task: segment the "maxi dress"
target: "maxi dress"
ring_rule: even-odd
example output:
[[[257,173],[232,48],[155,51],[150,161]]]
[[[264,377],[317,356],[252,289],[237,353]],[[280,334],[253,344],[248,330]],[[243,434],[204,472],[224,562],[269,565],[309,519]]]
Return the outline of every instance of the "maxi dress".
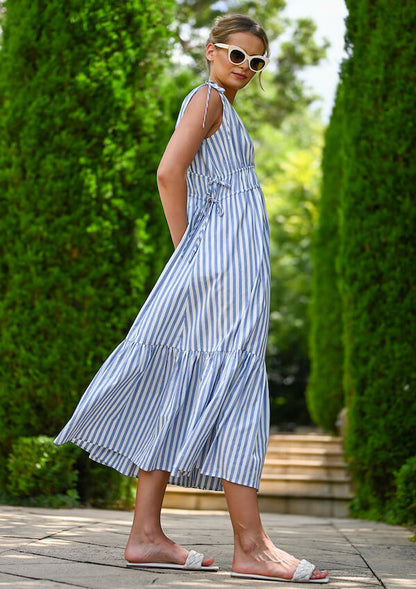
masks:
[[[169,484],[219,491],[223,489],[221,479],[258,489],[268,440],[269,428],[269,400],[265,357],[270,305],[270,259],[269,228],[264,198],[255,170],[253,144],[239,116],[224,94],[225,90],[210,80],[196,88],[184,99],[178,120],[199,88],[208,84],[205,117],[211,90],[219,92],[224,107],[221,128],[203,141],[187,172],[187,228],[136,318],[127,336],[106,360],[83,395],[71,418],[55,440],[56,445],[71,441],[88,452],[91,459],[112,467],[126,475],[137,476],[140,469],[147,471],[158,469],[170,472]]]

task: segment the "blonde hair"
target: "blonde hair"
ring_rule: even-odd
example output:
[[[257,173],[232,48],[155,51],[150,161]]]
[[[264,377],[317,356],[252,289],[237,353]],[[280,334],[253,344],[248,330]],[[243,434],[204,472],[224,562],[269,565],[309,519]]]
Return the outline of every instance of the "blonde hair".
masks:
[[[210,32],[206,45],[210,43],[226,43],[230,35],[241,32],[248,32],[258,37],[263,42],[264,48],[264,53],[267,57],[270,55],[269,42],[266,32],[258,22],[247,16],[239,14],[233,14],[231,15],[221,16],[216,18]],[[259,81],[261,88],[261,77],[262,71],[259,74]],[[210,63],[208,60],[208,66],[210,69]]]

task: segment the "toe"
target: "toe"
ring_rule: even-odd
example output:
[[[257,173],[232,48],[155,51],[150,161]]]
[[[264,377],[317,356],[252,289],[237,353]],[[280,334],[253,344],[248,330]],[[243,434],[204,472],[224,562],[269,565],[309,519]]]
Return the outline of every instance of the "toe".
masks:
[[[214,558],[204,558],[202,564],[204,566],[211,566],[214,562]]]
[[[325,571],[320,571],[319,569],[315,569],[313,573],[311,578],[316,579],[324,578],[328,575],[328,571],[324,570]]]

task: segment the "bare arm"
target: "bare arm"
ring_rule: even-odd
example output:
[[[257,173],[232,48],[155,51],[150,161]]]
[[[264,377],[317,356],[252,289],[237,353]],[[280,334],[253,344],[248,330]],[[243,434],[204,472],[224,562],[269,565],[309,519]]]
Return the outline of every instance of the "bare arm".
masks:
[[[221,98],[216,90],[211,91],[205,125],[203,129],[202,124],[204,116],[208,87],[206,86],[198,90],[189,103],[167,146],[157,171],[157,180],[160,197],[175,249],[179,243],[187,227],[187,195],[186,172],[204,139],[209,136],[220,126],[222,118],[222,105]]]

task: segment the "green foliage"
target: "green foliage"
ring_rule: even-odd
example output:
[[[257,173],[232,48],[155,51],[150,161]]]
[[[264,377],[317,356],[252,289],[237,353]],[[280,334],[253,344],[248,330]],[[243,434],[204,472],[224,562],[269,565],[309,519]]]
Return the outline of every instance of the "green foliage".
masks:
[[[105,466],[90,461],[88,454],[77,447],[69,444],[59,447],[54,444],[52,438],[46,436],[22,437],[16,440],[6,462],[8,482],[4,493],[0,493],[1,503],[43,507],[73,507],[80,504],[101,508],[131,509],[134,503],[136,480],[123,475]]]
[[[115,470],[103,465],[91,461],[87,453],[80,451],[76,466],[80,472],[78,483],[77,487],[82,505],[86,505],[98,508],[127,509],[132,509],[134,506],[137,481],[136,479],[122,475]]]
[[[28,505],[44,505],[47,499],[49,506],[74,506],[78,504],[78,494],[76,488],[78,472],[74,467],[77,456],[73,447],[67,446],[61,449],[53,444],[53,439],[45,436],[37,437],[22,437],[17,439],[12,446],[7,462],[7,468],[9,475],[9,479],[6,490],[12,499],[24,499]]]
[[[415,132],[416,104],[414,98],[416,43],[416,4],[400,0],[393,2],[385,0],[365,1],[348,0],[349,15],[347,39],[350,57],[343,67],[344,110],[343,141],[345,155],[343,169],[340,234],[340,268],[344,331],[344,384],[349,410],[346,450],[356,484],[357,504],[359,509],[382,511],[394,490],[394,475],[408,459],[416,454],[416,438],[414,434],[416,419],[416,291],[415,284],[416,246],[414,236],[416,221],[414,190],[416,183],[416,151]]]
[[[307,402],[312,419],[325,430],[332,433],[337,433],[336,420],[344,404],[343,380],[342,305],[338,284],[338,276],[336,265],[339,247],[339,221],[338,216],[342,183],[342,139],[343,109],[341,91],[339,87],[335,106],[325,136],[322,164],[323,179],[319,204],[319,220],[314,236],[312,253],[313,259],[313,281],[310,311],[311,320],[310,343],[311,372],[307,389]]]
[[[395,476],[395,493],[391,505],[392,515],[395,523],[414,525],[416,524],[416,456],[413,456],[405,462]]]
[[[309,423],[310,419],[306,408],[304,394],[309,368],[307,342],[309,327],[307,311],[311,289],[311,261],[310,257],[311,239],[316,221],[320,176],[319,161],[323,135],[323,128],[318,118],[305,111],[288,117],[279,130],[266,123],[257,129],[253,135],[256,145],[256,163],[260,181],[264,191],[269,217],[271,244],[271,309],[267,360],[271,399],[272,423],[295,422],[299,424]]]
[[[416,458],[414,455],[404,463],[399,470],[394,473],[394,486],[389,497],[383,501],[376,497],[370,501],[366,501],[361,497],[356,498],[352,501],[351,512],[354,517],[372,520],[383,520],[390,524],[414,526],[416,523]],[[370,484],[367,489],[368,493],[371,493]],[[416,537],[412,540],[416,541]]]
[[[125,334],[172,249],[156,186],[155,172],[172,126],[167,98],[160,95],[158,85],[167,53],[173,0],[151,1],[99,2],[95,0],[36,2],[25,0],[6,1],[0,57],[0,190],[3,215],[0,221],[1,243],[0,289],[1,287],[0,454],[6,457],[14,439],[23,435],[56,434],[68,419],[87,384],[106,357]]]

